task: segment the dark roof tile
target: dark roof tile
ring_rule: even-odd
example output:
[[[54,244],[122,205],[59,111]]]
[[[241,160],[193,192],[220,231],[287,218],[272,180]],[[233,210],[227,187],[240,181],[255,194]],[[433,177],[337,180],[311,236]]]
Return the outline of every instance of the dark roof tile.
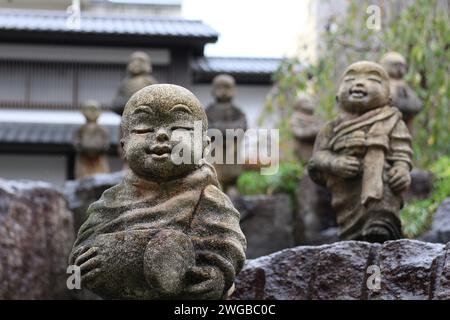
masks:
[[[218,35],[216,31],[201,21],[167,17],[152,17],[120,15],[105,15],[90,13],[82,13],[81,20],[80,29],[70,29],[67,24],[68,16],[67,12],[57,11],[29,10],[5,9],[0,9],[0,30],[31,31],[37,30],[42,31],[61,32],[84,33],[139,35],[166,37],[185,37],[206,38],[210,39],[217,38]]]
[[[40,144],[61,145],[65,145],[67,146],[72,145],[72,138],[75,132],[81,125],[69,124],[32,123],[16,123],[6,122],[4,123],[0,123],[0,148],[2,143],[15,144]],[[118,140],[118,126],[105,126],[105,128],[109,130],[112,144],[117,146]]]

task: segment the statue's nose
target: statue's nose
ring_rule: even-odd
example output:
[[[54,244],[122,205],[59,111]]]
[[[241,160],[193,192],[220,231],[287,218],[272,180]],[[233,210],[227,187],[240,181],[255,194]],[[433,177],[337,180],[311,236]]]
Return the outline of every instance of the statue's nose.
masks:
[[[165,142],[169,140],[169,136],[166,130],[162,129],[159,129],[156,134],[156,137],[157,141],[161,142]]]

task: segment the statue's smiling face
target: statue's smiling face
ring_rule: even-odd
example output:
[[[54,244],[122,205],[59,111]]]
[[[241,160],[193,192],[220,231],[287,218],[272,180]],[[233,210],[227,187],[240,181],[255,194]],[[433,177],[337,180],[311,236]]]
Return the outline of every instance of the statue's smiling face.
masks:
[[[149,180],[166,180],[175,177],[182,176],[195,169],[194,158],[194,139],[199,137],[194,136],[195,120],[198,124],[199,119],[194,116],[188,106],[181,104],[177,104],[169,109],[156,106],[141,105],[134,109],[132,113],[128,116],[128,130],[124,134],[123,145],[125,156],[132,171],[139,176]],[[190,152],[189,161],[186,163],[180,163],[180,159],[187,156],[182,152]],[[200,144],[201,147],[204,138],[205,138],[202,133]]]
[[[348,112],[353,113],[362,114],[372,109],[384,106],[389,103],[389,81],[386,72],[377,64],[363,61],[353,64],[347,69],[342,78],[337,97],[341,107]]]

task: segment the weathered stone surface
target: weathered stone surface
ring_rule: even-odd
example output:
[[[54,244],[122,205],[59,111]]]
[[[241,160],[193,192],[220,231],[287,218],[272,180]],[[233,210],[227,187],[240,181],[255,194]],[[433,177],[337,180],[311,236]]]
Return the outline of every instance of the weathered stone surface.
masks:
[[[78,180],[68,181],[64,184],[63,193],[68,201],[69,209],[73,212],[74,227],[75,233],[86,219],[86,213],[89,205],[98,200],[104,191],[120,183],[124,175],[124,172],[120,171],[108,174],[98,174]]]
[[[420,237],[421,240],[436,243],[446,243],[450,242],[450,198],[446,198],[440,206],[434,215],[432,223],[430,230]]]
[[[435,244],[403,239],[380,244],[354,241],[348,241],[314,247],[310,246],[302,246],[288,249],[252,260],[248,260],[243,270],[236,280],[236,289],[231,299],[361,299],[377,300],[402,299],[450,299],[450,262],[449,253],[450,245]],[[375,266],[379,271],[380,287],[371,287],[373,277],[378,275],[369,270],[369,266]]]
[[[245,196],[235,198],[233,201],[236,208],[241,214],[241,227],[247,239],[247,247],[246,256],[251,259],[272,253],[287,248],[294,246],[294,236],[293,211],[290,198],[285,194]]]
[[[0,179],[0,299],[42,299],[65,298],[67,294],[66,281],[67,259],[74,239],[72,217],[68,209],[66,201],[62,195],[51,186],[45,183],[22,181],[8,181]]]

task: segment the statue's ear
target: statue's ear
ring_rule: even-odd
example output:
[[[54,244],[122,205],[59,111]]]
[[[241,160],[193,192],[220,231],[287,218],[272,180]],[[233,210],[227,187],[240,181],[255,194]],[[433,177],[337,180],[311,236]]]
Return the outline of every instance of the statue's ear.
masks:
[[[388,105],[392,106],[393,102],[392,96],[390,95],[389,94],[388,101]]]

